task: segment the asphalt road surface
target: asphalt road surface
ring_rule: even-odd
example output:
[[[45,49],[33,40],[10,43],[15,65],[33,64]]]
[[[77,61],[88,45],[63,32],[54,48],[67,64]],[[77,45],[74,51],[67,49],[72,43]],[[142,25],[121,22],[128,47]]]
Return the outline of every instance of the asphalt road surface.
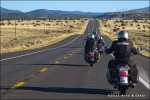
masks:
[[[100,36],[100,32],[98,28],[100,26],[97,20],[90,20],[89,25],[88,23],[87,29],[83,35],[76,35],[66,39],[56,44],[38,49],[12,53],[4,54],[1,55],[1,99],[42,99],[40,100],[47,99],[104,99],[132,99],[130,100],[137,99],[149,99],[149,90],[144,83],[145,82],[149,84],[149,59],[139,55],[133,57],[138,66],[140,74],[140,80],[134,89],[127,89],[127,95],[121,96],[118,90],[113,88],[106,80],[106,70],[108,61],[112,59],[112,56],[103,54],[100,58],[100,61],[92,67],[84,61],[84,47],[83,43],[86,41],[84,40],[88,35],[88,31],[91,32],[96,31]],[[105,40],[107,45],[110,46],[112,41],[106,36],[102,35]]]

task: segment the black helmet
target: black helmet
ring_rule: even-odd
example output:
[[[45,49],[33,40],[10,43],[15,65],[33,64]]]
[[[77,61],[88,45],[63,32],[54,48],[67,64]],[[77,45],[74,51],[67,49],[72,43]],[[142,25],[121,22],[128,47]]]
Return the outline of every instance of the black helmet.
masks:
[[[128,39],[128,33],[125,31],[120,31],[118,34],[118,39],[122,38],[127,39]]]

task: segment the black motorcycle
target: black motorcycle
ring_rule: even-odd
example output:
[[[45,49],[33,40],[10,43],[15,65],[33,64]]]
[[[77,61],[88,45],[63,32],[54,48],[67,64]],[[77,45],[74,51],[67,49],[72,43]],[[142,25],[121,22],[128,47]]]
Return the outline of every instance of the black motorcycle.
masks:
[[[100,56],[96,48],[94,49],[95,48],[90,48],[90,49],[85,51],[84,58],[86,62],[90,64],[90,65],[92,68],[93,64],[99,61],[99,56]]]

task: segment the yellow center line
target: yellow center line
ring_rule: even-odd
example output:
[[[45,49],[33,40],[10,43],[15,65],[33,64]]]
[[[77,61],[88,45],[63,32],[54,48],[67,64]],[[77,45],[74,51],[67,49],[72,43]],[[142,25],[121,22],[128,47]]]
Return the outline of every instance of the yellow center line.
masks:
[[[57,62],[54,62],[54,64],[59,64],[59,61],[55,61]]]
[[[42,72],[43,72],[47,70],[49,68],[44,68],[39,71]]]
[[[14,89],[23,85],[24,84],[26,83],[24,82],[20,82],[11,87],[11,89]]]
[[[68,57],[65,56],[64,58],[66,59]]]
[[[71,56],[73,54],[68,54]]]

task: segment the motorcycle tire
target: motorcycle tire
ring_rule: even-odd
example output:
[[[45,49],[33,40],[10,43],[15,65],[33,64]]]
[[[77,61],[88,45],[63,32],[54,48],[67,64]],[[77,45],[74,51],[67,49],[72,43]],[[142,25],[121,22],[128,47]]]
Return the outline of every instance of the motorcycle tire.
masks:
[[[90,63],[90,66],[93,67],[93,63]]]
[[[125,86],[120,86],[119,91],[120,89],[120,95],[125,95],[127,90],[127,87]]]

